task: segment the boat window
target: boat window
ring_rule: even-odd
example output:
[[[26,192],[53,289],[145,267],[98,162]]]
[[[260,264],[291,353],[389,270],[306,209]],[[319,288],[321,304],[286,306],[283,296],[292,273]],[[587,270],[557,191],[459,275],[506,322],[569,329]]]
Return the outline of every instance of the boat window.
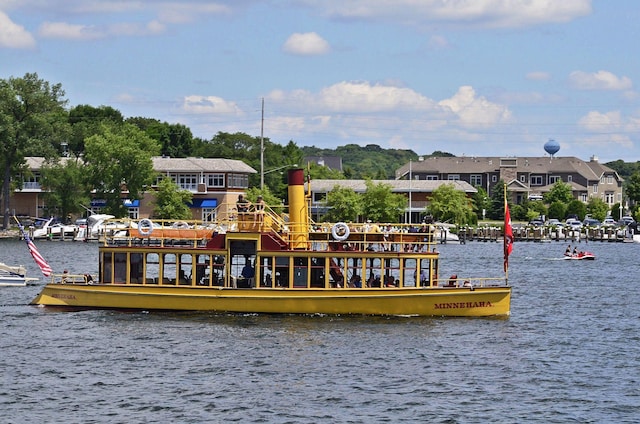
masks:
[[[102,277],[100,281],[107,283],[112,283],[112,272],[113,266],[112,262],[113,256],[111,252],[104,252],[102,259]]]
[[[294,283],[293,281],[294,287],[307,287],[308,277],[308,262],[309,258],[305,257],[294,257],[293,260],[294,266],[293,271]]]
[[[163,257],[162,264],[163,273],[162,278],[162,284],[175,284],[177,276],[176,258],[176,254],[165,254],[161,256]]]
[[[367,258],[365,261],[365,269],[364,274],[366,278],[368,288],[369,287],[382,287],[382,279],[383,273],[381,260],[378,258]]]
[[[432,265],[432,261],[429,259],[420,259],[420,286],[429,286],[430,278],[434,273]]]
[[[385,259],[385,274],[387,286],[398,286],[401,284],[400,271],[400,259]]]
[[[277,257],[276,260],[276,265],[275,278],[276,286],[281,287],[289,287],[289,258],[285,257]]]
[[[342,264],[343,258],[331,258],[329,264],[330,285],[333,287],[343,286],[344,280],[343,268]]]
[[[143,264],[143,253],[130,253],[130,269],[129,282],[133,284],[139,284],[143,283],[143,273],[144,269]]]
[[[404,262],[403,287],[416,287],[417,269],[417,263],[416,259],[405,259]]]
[[[211,257],[207,255],[197,255],[195,267],[195,281],[194,281],[196,285],[211,285],[210,276],[208,273],[210,266]]]
[[[311,274],[310,283],[311,287],[321,288],[325,288],[325,270],[326,258],[322,257],[315,258],[311,258]]]
[[[349,282],[349,287],[362,287],[362,260],[359,258],[348,258],[347,261],[347,278]]]
[[[193,255],[189,254],[180,254],[179,275],[179,284],[188,285],[192,285],[192,281],[194,276],[193,271]]]
[[[114,283],[126,283],[127,269],[127,253],[114,253]]]
[[[226,276],[226,270],[225,266],[226,262],[226,257],[221,255],[217,255],[212,258],[211,276],[210,274],[211,284],[215,286],[225,286]]]
[[[146,253],[146,279],[145,284],[158,284],[159,270],[159,255],[156,253]]]
[[[273,268],[272,270],[273,258],[271,257],[262,257],[259,266],[260,270],[259,274],[262,278],[261,287],[273,287]]]

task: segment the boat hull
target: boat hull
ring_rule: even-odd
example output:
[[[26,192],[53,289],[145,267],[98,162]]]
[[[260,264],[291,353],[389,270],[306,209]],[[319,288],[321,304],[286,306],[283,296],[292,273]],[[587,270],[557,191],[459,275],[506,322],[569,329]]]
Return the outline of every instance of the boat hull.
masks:
[[[152,287],[141,285],[88,285],[48,284],[31,303],[37,305],[85,308],[151,310],[179,310],[248,313],[308,314],[371,315],[446,316],[472,317],[493,316],[509,316],[511,287],[444,288],[368,289],[246,289],[184,287]]]

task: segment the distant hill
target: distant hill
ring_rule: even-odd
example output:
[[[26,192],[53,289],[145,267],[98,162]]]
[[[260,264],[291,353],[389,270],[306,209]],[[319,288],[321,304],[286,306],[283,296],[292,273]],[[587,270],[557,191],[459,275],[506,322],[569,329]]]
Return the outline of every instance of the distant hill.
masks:
[[[304,156],[337,156],[342,158],[343,169],[346,178],[353,179],[362,179],[366,178],[377,179],[395,179],[395,170],[411,160],[417,161],[419,156],[414,151],[406,149],[384,149],[379,146],[374,144],[370,144],[363,147],[355,144],[349,144],[333,149],[323,149],[312,146],[300,147]],[[454,156],[448,153],[437,151],[428,156]]]

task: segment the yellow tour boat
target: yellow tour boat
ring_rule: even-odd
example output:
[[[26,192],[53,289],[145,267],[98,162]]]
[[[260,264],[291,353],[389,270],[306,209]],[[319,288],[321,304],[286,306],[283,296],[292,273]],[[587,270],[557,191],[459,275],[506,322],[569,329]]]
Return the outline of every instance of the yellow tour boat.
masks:
[[[455,275],[441,280],[438,275],[440,255],[434,248],[436,236],[430,232],[408,232],[397,224],[352,226],[342,223],[320,225],[311,223],[303,169],[289,170],[289,208],[286,216],[267,207],[229,214],[214,227],[194,226],[184,223],[168,226],[144,218],[126,229],[104,234],[99,243],[99,272],[98,276],[56,274],[31,303],[37,305],[85,308],[108,308],[146,310],[182,310],[245,313],[312,314],[337,314],[476,317],[509,315],[511,290],[506,277],[459,278]]]

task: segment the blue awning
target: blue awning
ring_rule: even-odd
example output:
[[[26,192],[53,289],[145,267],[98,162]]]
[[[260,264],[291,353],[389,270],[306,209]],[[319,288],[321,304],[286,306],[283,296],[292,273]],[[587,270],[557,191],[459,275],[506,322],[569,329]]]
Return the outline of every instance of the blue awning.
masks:
[[[139,200],[135,200],[125,199],[123,203],[125,207],[133,208],[135,207],[139,207]]]
[[[216,208],[217,206],[218,200],[216,199],[193,199],[190,206],[192,208]]]

